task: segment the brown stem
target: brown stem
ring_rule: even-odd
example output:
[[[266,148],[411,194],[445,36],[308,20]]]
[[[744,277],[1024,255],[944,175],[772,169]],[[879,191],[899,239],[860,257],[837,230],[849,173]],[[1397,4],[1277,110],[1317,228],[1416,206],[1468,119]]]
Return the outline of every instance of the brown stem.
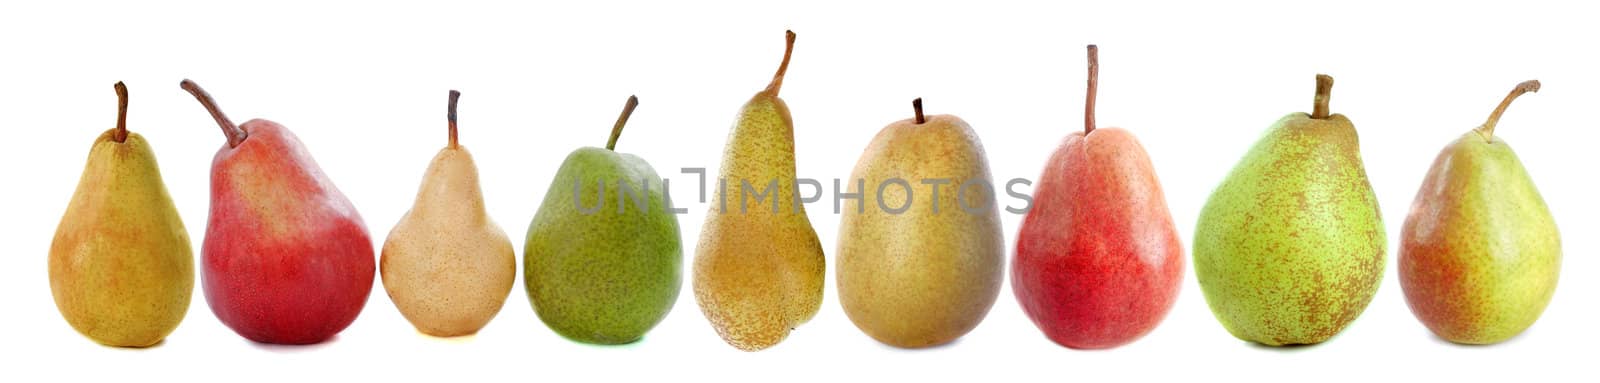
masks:
[[[128,91],[124,83],[119,81],[113,85],[118,98],[118,115],[117,119],[116,130],[113,136],[113,140],[118,143],[122,143],[126,141],[128,134],[126,123],[129,99]]]
[[[638,100],[636,96],[630,95],[610,134],[606,149],[613,151],[617,141],[620,136],[621,132],[632,113],[638,105]]]
[[[1087,46],[1088,56],[1088,77],[1085,113],[1085,135],[1089,134],[1096,128],[1095,115],[1095,110],[1098,82],[1098,47],[1092,44]]]
[[[1316,77],[1316,91],[1314,99],[1314,106],[1311,114],[1311,118],[1316,119],[1326,119],[1329,115],[1329,102],[1333,80],[1331,76],[1324,74],[1318,74]]]
[[[1476,129],[1487,140],[1492,139],[1494,130],[1500,118],[1509,106],[1513,100],[1526,93],[1537,92],[1541,86],[1540,82],[1536,80],[1530,80],[1518,84],[1503,100],[1487,119],[1485,123]]]
[[[447,112],[448,128],[448,147],[452,149],[456,149],[460,147],[458,141],[457,116],[457,104],[460,96],[460,92],[456,90],[449,90]]]
[[[914,99],[912,103],[914,108],[915,116],[915,120],[916,124],[922,124],[926,122],[926,120],[923,111],[922,100],[919,96],[919,98]]]
[[[179,84],[182,88],[192,94],[211,115],[221,128],[226,138],[230,148],[236,147],[244,141],[248,136],[247,132],[241,129],[227,118],[219,108],[213,98],[204,90],[198,85],[189,79],[185,79]]]
[[[782,85],[783,78],[789,64],[797,34],[791,31],[786,31],[786,50],[781,63],[776,73],[764,92],[776,96]]]

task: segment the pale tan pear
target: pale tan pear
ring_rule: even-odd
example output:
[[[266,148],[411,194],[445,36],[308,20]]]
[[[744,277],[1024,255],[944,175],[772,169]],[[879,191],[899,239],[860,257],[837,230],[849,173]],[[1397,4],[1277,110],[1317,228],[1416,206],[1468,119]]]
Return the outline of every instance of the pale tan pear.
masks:
[[[793,123],[786,105],[778,94],[792,51],[795,35],[788,31],[786,55],[771,83],[742,107],[726,144],[719,178],[727,184],[717,189],[701,233],[694,263],[694,289],[698,304],[719,335],[729,344],[746,351],[761,350],[781,342],[793,329],[809,320],[820,309],[825,275],[825,261],[819,240],[795,194],[796,173]],[[747,182],[751,191],[744,190]]]
[[[425,174],[414,204],[389,234],[382,250],[380,270],[384,287],[403,316],[421,332],[432,336],[449,337],[475,334],[498,313],[512,288],[516,273],[514,250],[508,236],[486,213],[476,166],[470,153],[458,143],[455,107],[459,92],[451,91],[449,106],[449,144],[434,157]]]

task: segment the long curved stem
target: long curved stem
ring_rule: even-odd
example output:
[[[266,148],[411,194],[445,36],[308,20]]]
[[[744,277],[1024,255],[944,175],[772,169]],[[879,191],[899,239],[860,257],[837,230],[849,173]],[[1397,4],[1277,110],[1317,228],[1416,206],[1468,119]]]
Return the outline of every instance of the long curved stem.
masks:
[[[457,108],[458,100],[460,96],[460,92],[456,90],[449,90],[447,110],[448,132],[448,147],[452,149],[457,149],[460,147],[458,139],[457,116]]]
[[[123,82],[120,81],[114,84],[114,89],[118,97],[118,113],[115,133],[112,139],[119,144],[125,142],[128,136],[128,132],[126,122],[129,100],[128,90]]]
[[[226,138],[230,148],[236,147],[244,141],[249,136],[246,132],[230,121],[217,105],[213,98],[204,90],[194,82],[188,79],[184,79],[180,84],[181,87],[193,95],[211,115],[218,124]]]
[[[781,87],[783,79],[785,75],[790,62],[796,38],[796,34],[791,30],[786,32],[786,50],[781,63],[776,73],[764,92],[769,93],[776,97]]]
[[[614,150],[615,146],[626,123],[635,109],[638,105],[638,100],[636,96],[630,95],[610,134],[606,149],[610,150]]]
[[[1492,139],[1494,130],[1500,118],[1514,100],[1523,94],[1537,92],[1541,86],[1540,82],[1536,80],[1529,80],[1519,84],[1508,94],[1487,119],[1485,123],[1476,129],[1486,140]]]
[[[1333,78],[1325,74],[1318,74],[1316,77],[1316,91],[1314,99],[1314,106],[1311,114],[1311,118],[1318,119],[1326,119],[1329,115],[1329,101],[1333,84]]]

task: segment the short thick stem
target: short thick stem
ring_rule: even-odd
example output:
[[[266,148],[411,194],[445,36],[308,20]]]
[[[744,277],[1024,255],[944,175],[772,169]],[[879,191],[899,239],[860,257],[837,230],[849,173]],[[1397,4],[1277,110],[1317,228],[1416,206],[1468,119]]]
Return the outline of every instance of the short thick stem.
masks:
[[[775,96],[779,93],[785,75],[790,62],[796,38],[796,34],[791,31],[786,31],[786,50],[780,65],[772,80],[764,91],[765,92]]]
[[[1096,127],[1095,115],[1098,80],[1098,47],[1092,44],[1087,46],[1088,66],[1087,92],[1085,102],[1085,126],[1084,131],[1086,135],[1092,132]]]
[[[209,94],[193,81],[186,79],[179,84],[182,88],[192,94],[212,116],[223,132],[230,148],[236,147],[248,138],[248,133],[232,123],[220,109],[214,100]]]
[[[118,97],[118,114],[116,126],[116,130],[113,136],[114,141],[120,143],[125,142],[128,136],[128,132],[126,122],[129,100],[129,96],[128,91],[124,83],[120,81],[114,84],[114,89]]]
[[[1314,106],[1311,114],[1311,118],[1318,119],[1325,119],[1329,117],[1329,101],[1333,84],[1333,78],[1325,74],[1318,74],[1316,77],[1316,91],[1314,99]]]
[[[915,120],[916,124],[922,124],[926,122],[923,110],[922,100],[920,97],[913,100],[912,104],[914,109],[915,116]]]
[[[457,108],[458,100],[460,96],[460,92],[455,90],[449,90],[447,109],[448,133],[448,147],[452,149],[456,149],[460,147],[458,138],[457,117]]]
[[[1503,100],[1492,113],[1483,125],[1476,129],[1486,140],[1492,139],[1494,130],[1500,118],[1514,100],[1525,93],[1533,93],[1538,91],[1541,86],[1540,82],[1536,80],[1530,80],[1518,84]]]
[[[609,139],[606,145],[606,149],[614,151],[615,146],[625,125],[633,112],[638,105],[638,100],[636,96],[630,95],[610,134]]]

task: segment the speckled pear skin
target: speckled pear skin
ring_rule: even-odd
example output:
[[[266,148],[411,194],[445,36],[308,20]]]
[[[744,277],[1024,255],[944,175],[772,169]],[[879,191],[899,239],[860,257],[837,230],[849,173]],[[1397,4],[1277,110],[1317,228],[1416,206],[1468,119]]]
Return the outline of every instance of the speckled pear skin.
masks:
[[[639,340],[672,310],[682,285],[682,253],[677,215],[669,212],[662,180],[651,166],[640,156],[587,146],[573,152],[564,160],[529,228],[526,239],[524,268],[526,291],[539,318],[554,331],[569,339],[595,344],[624,344]],[[628,195],[619,190],[619,181],[629,184]],[[646,201],[644,210],[636,203],[642,194]],[[586,214],[582,209],[597,209]]]
[[[1537,320],[1553,297],[1559,275],[1562,253],[1559,233],[1551,213],[1517,155],[1504,140],[1472,130],[1442,149],[1426,176],[1403,227],[1399,261],[1400,281],[1411,310],[1433,333],[1454,343],[1489,344],[1505,341],[1521,333]]]
[[[94,341],[108,346],[145,347],[157,344],[175,329],[184,317],[191,301],[195,276],[191,242],[162,179],[153,151],[141,135],[129,132],[121,144],[112,139],[117,129],[110,129],[95,139],[78,186],[58,227],[51,245],[48,264],[51,290],[60,313],[74,329]]]
[[[864,180],[863,200],[846,200],[841,211],[836,278],[839,297],[845,313],[858,328],[880,342],[902,348],[928,347],[951,342],[978,326],[997,298],[1004,275],[1005,246],[993,192],[974,186],[965,195],[968,212],[958,205],[959,185],[976,178],[993,185],[983,148],[975,132],[962,119],[947,115],[932,115],[919,125],[913,118],[895,122],[878,133],[858,161],[849,179],[853,191],[857,179]],[[909,210],[895,214],[880,206],[877,190],[887,179],[904,179],[914,192]],[[892,183],[883,191],[882,205],[895,210],[907,204],[905,189]],[[950,184],[940,187],[935,214],[931,187],[922,180],[950,179]]]
[[[1375,295],[1383,272],[1386,238],[1376,200],[1364,170],[1355,129],[1347,118],[1337,113],[1320,120],[1305,113],[1291,113],[1275,123],[1215,190],[1201,212],[1194,240],[1194,263],[1197,277],[1212,312],[1228,331],[1240,339],[1272,346],[1321,343],[1340,332],[1360,314]]]
[[[696,249],[693,280],[695,295],[701,310],[724,341],[741,350],[754,351],[771,347],[786,338],[791,331],[814,316],[821,306],[825,276],[825,260],[820,243],[802,204],[796,204],[794,126],[787,106],[777,94],[789,59],[787,53],[784,62],[768,88],[758,93],[742,107],[727,139],[719,176],[727,185],[715,189]],[[752,194],[741,203],[741,181],[747,181],[757,194],[775,179],[778,211],[773,213],[771,199],[756,200]],[[787,40],[792,51],[794,35],[791,31]]]
[[[475,334],[497,315],[511,291],[516,277],[516,264],[513,245],[505,233],[486,213],[476,166],[471,154],[463,145],[441,149],[431,162],[424,176],[413,206],[390,232],[383,246],[379,266],[383,284],[389,296],[401,313],[418,331],[432,336],[449,337]]]

